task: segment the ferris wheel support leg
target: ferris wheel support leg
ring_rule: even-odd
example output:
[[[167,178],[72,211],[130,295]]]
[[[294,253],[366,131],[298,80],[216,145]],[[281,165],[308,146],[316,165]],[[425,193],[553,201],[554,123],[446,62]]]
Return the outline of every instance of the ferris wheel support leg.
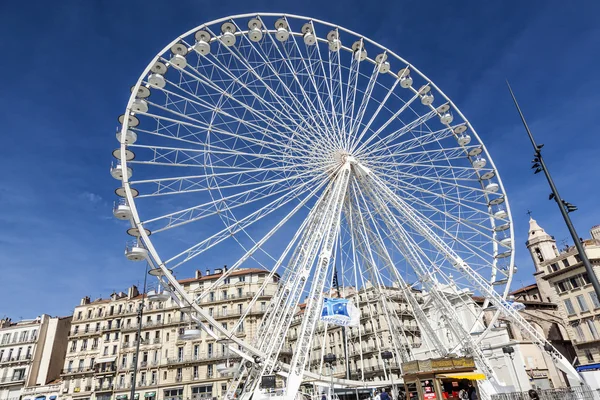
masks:
[[[285,395],[286,400],[294,400],[301,384],[316,326],[323,302],[323,293],[334,247],[340,228],[341,213],[348,186],[350,175],[350,163],[346,162],[335,178],[336,182],[333,200],[326,214],[327,225],[323,237],[321,252],[318,258],[309,296],[304,313],[304,318],[301,326],[296,348],[291,362]]]
[[[489,283],[476,272],[441,239],[435,233],[411,207],[391,191],[384,182],[371,175],[371,181],[378,191],[392,205],[402,214],[406,221],[415,229],[432,245],[445,255],[446,259],[453,264],[455,268],[459,271],[488,299],[501,310],[503,314],[514,321],[521,329],[534,339],[535,343],[542,351],[546,351],[546,348],[552,349],[553,357],[558,368],[567,374],[570,379],[583,383],[582,379],[574,368],[558,350],[556,350],[546,338],[541,334],[522,316],[505,302],[501,295],[495,291]]]

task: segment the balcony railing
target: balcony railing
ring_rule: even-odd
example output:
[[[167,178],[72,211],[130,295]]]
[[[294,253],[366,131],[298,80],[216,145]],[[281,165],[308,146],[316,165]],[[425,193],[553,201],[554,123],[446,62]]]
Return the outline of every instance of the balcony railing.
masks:
[[[0,363],[5,363],[22,362],[26,361],[31,360],[32,357],[30,353],[29,355],[25,355],[17,357],[6,357],[0,360]]]
[[[114,385],[112,383],[108,384],[109,383],[103,383],[102,385],[98,385],[94,386],[94,390],[97,391],[109,391],[114,389]]]
[[[75,367],[63,369],[60,374],[72,374],[85,373],[89,373],[94,372],[94,370],[93,366],[85,366],[81,367]]]
[[[1,384],[24,381],[25,379],[25,375],[21,376],[16,376],[0,378],[0,384]]]
[[[25,344],[34,343],[37,339],[37,337],[32,337],[24,340],[16,339],[18,340],[12,340],[2,341],[0,344],[0,346],[5,346],[19,344]]]
[[[88,328],[90,329],[77,330],[73,330],[68,334],[71,336],[77,336],[94,335],[99,333],[100,331],[101,333],[101,329],[93,328]]]
[[[211,353],[201,353],[197,355],[187,356],[167,359],[166,365],[182,364],[189,363],[205,361],[210,360],[215,360],[229,357],[231,359],[236,359],[240,358],[232,352],[226,354],[220,351],[216,351]]]

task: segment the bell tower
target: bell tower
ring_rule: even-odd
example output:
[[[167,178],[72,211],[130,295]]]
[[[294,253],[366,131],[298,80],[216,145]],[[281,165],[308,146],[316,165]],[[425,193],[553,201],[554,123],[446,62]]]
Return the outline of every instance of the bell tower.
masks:
[[[530,217],[528,238],[526,245],[532,257],[536,270],[539,271],[542,263],[558,256],[559,254],[554,238],[545,232],[543,228],[540,227],[536,220]]]

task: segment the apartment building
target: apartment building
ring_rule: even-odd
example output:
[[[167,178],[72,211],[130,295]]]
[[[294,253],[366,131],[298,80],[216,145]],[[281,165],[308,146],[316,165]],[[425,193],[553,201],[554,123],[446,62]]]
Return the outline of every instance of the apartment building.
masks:
[[[226,345],[215,340],[205,332],[192,340],[183,340],[181,334],[190,326],[190,320],[171,299],[163,301],[151,301],[133,285],[126,293],[113,293],[110,298],[91,301],[87,296],[74,310],[72,327],[68,339],[68,349],[61,376],[63,380],[63,398],[71,400],[127,400],[130,396],[137,345],[139,351],[135,398],[180,400],[184,399],[219,398],[225,394],[228,381],[233,376],[228,362],[236,361],[230,357]],[[250,303],[268,278],[268,272],[261,269],[241,269],[233,272],[216,290],[209,292],[200,304],[212,317],[237,336],[246,340],[252,340],[269,301],[276,289],[278,276],[274,276],[265,285],[256,302],[250,308]],[[194,277],[178,281],[189,294],[199,294],[221,277],[227,267],[203,274],[198,270]],[[138,322],[138,311],[142,302],[144,303],[142,318]],[[238,324],[240,317],[245,314],[246,318]],[[141,322],[141,335],[137,334]]]
[[[577,358],[578,370],[583,371],[593,371],[596,376],[594,380],[600,379],[600,302],[593,289],[578,252],[574,246],[568,246],[559,250],[553,237],[544,231],[534,219],[530,219],[529,235],[527,245],[533,260],[536,270],[534,274],[541,296],[549,301],[557,304],[560,316],[567,323],[566,328],[574,346]],[[592,264],[595,274],[600,277],[600,226],[596,226],[591,229],[591,238],[582,241],[586,254]]]
[[[67,335],[72,317],[54,317],[44,314],[35,319],[13,322],[9,319],[0,320],[0,400],[19,400],[24,393],[24,387],[33,387],[46,385],[59,377],[66,350]]]
[[[421,334],[416,321],[400,289],[396,287],[378,288],[367,282],[364,288],[357,290],[352,287],[341,288],[341,297],[350,299],[360,311],[360,326],[344,328],[319,321],[311,347],[312,347],[308,369],[313,372],[320,372],[326,375],[333,373],[335,377],[344,378],[348,372],[351,379],[377,382],[383,380],[391,373],[395,382],[401,383],[399,349],[394,348],[392,336],[403,336],[404,350],[409,353],[421,346]],[[304,310],[302,304],[288,331],[288,344],[285,348],[291,353],[296,347]],[[337,359],[329,372],[322,358],[327,354],[334,354]],[[381,358],[381,352],[389,351],[394,354],[394,358],[384,362]],[[397,326],[401,326],[401,332],[391,329],[388,320]],[[336,289],[326,294],[330,297],[338,297]]]

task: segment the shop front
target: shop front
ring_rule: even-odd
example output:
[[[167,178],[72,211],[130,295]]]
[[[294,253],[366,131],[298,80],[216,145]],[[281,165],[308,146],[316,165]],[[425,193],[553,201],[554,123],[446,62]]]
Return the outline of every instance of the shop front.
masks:
[[[487,378],[483,374],[475,371],[475,364],[473,359],[469,357],[463,357],[461,358],[449,358],[418,360],[402,364],[406,400],[458,400],[460,391],[465,390],[469,394],[473,391],[479,392],[477,381]]]

